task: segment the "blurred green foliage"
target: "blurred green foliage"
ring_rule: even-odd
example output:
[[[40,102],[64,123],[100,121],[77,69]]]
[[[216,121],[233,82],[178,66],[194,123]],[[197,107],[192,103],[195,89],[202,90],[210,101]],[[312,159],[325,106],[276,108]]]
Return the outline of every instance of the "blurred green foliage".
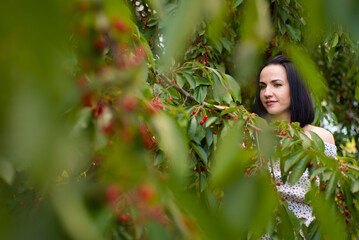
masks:
[[[206,1],[148,0],[83,0],[35,2],[20,1],[0,2],[0,100],[2,107],[0,114],[0,239],[105,239],[257,239],[266,234],[274,239],[292,239],[303,236],[309,239],[331,239],[358,238],[359,217],[358,212],[359,182],[357,165],[359,134],[358,29],[357,25],[359,6],[354,0],[335,1],[281,0],[214,0]],[[312,142],[295,123],[277,122],[270,124],[250,111],[255,93],[256,71],[265,60],[279,54],[289,55],[307,81],[313,95],[316,109],[315,125],[335,127],[335,137],[339,149],[338,162],[324,155],[322,139],[312,133]],[[286,202],[277,191],[269,167],[278,158],[281,162],[282,178],[294,184],[306,169],[310,160],[317,164],[309,169],[312,188],[306,197],[317,219],[308,228],[289,210]],[[344,152],[340,147],[353,139],[357,145],[353,152]],[[315,184],[318,175],[320,184]]]

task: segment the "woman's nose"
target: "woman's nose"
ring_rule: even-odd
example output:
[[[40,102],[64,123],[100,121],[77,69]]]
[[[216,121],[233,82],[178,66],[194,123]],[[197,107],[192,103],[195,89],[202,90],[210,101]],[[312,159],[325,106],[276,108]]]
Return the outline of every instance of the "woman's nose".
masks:
[[[270,87],[268,86],[267,86],[264,91],[264,96],[267,97],[271,97],[272,95],[272,91]]]

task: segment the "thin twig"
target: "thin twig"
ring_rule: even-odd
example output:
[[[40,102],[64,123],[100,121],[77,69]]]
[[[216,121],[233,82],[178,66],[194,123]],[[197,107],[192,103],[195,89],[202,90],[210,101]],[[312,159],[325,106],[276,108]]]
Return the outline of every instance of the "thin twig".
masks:
[[[353,166],[345,164],[341,164],[341,165],[351,169],[359,172],[359,168],[357,168]]]

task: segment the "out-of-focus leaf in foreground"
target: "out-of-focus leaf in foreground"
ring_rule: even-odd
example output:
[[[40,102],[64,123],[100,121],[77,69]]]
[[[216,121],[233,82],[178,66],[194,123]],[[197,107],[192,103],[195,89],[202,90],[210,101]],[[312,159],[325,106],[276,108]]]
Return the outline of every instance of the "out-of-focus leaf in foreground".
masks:
[[[238,45],[234,54],[234,60],[236,63],[236,72],[237,78],[240,82],[245,83],[250,81],[253,73],[258,66],[258,62],[259,54],[260,50],[264,47],[266,43],[270,38],[272,34],[272,28],[271,23],[268,2],[261,0],[255,0],[251,1],[246,1],[244,8],[244,21],[241,29],[242,37],[241,41]]]

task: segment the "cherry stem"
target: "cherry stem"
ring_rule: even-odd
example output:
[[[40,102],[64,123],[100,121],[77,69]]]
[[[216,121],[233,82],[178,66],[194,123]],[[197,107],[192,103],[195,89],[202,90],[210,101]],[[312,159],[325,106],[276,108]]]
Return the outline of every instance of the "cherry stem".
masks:
[[[345,164],[340,164],[343,166],[347,167],[351,169],[359,172],[359,168],[357,168],[353,166]]]

